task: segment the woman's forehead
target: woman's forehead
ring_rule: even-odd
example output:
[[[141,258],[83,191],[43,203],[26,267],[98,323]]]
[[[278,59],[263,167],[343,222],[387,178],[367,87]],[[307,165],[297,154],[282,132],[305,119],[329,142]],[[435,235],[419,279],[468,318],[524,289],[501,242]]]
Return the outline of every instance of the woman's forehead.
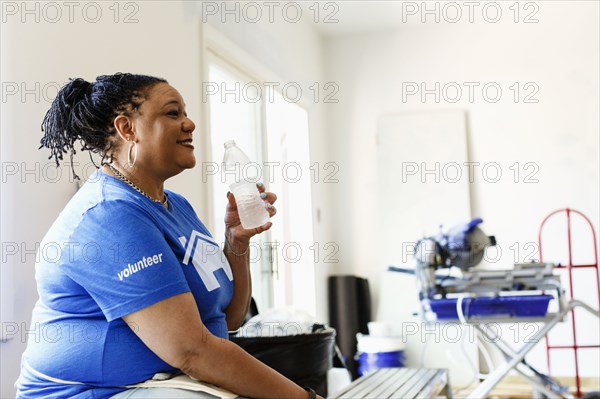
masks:
[[[147,100],[155,105],[160,106],[164,105],[164,103],[170,102],[174,100],[183,104],[183,99],[178,91],[167,83],[160,83],[153,86],[149,91]]]

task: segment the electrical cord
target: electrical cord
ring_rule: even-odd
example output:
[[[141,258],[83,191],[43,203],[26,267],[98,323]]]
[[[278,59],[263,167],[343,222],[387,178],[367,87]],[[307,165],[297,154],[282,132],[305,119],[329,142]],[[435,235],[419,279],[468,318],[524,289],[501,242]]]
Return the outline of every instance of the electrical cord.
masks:
[[[460,343],[460,347],[463,354],[472,371],[473,376],[470,382],[469,382],[464,386],[456,388],[455,395],[471,387],[478,380],[479,376],[479,371],[468,355],[466,349],[464,345],[465,337],[463,336]],[[466,319],[462,309],[462,302],[466,296],[459,296],[457,299],[456,306],[457,314],[460,322],[465,326],[467,325]]]
[[[474,336],[475,341],[478,348],[482,352],[488,371],[492,370],[493,366],[493,362],[492,361],[491,356],[480,336],[477,330],[474,330],[475,333]],[[466,312],[467,318],[470,313],[470,307],[473,302],[472,298],[469,298],[465,307],[466,308]],[[478,371],[478,377],[481,379],[487,378],[488,374],[483,374]],[[465,318],[465,324],[466,322],[466,316]],[[462,312],[462,306],[461,309]]]
[[[495,368],[494,364],[491,357],[490,353],[483,342],[479,338],[479,334],[476,333],[476,340],[477,346],[481,352],[483,356],[488,372],[489,373],[485,374],[479,373],[478,375],[480,379],[484,379],[488,377],[490,372]]]

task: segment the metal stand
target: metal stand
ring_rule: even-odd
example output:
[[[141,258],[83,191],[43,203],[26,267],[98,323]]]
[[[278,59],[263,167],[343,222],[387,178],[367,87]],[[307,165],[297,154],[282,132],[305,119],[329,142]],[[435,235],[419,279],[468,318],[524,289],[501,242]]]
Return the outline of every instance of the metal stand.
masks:
[[[571,300],[564,309],[559,312],[548,322],[526,343],[515,353],[506,343],[496,336],[492,336],[487,329],[483,329],[477,324],[475,325],[478,330],[503,353],[507,359],[506,363],[489,374],[487,378],[473,391],[469,394],[469,398],[485,398],[496,385],[513,369],[530,381],[538,390],[550,398],[573,398],[569,393],[556,388],[557,384],[549,384],[550,379],[535,370],[524,361],[525,357],[541,339],[545,337],[555,325],[563,319],[568,313],[577,307],[581,307],[597,317],[600,317],[600,313],[583,302],[576,300]],[[524,368],[534,372],[533,376],[525,373]]]

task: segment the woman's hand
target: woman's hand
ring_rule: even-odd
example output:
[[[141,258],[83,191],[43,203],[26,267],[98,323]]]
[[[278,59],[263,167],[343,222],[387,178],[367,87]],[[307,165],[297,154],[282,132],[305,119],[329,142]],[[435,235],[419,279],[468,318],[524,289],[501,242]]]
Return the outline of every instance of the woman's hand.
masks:
[[[261,226],[251,229],[244,229],[240,221],[236,202],[234,196],[231,192],[227,193],[228,202],[225,214],[225,232],[226,238],[230,245],[234,244],[237,246],[247,246],[249,243],[252,236],[259,234],[269,229],[273,225],[270,221]],[[273,205],[277,199],[277,196],[271,192],[266,192],[264,184],[257,182],[257,186],[270,217],[273,217],[276,213],[276,209]]]

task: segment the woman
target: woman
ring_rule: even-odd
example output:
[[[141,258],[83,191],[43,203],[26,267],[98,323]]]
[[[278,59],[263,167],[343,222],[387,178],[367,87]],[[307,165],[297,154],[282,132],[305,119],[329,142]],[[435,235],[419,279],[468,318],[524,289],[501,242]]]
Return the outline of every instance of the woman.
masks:
[[[102,165],[66,206],[43,240],[40,248],[60,248],[55,255],[47,252],[36,266],[36,278],[40,297],[33,311],[32,328],[40,329],[23,354],[21,375],[17,384],[19,398],[55,397],[60,398],[211,398],[207,393],[165,388],[124,388],[152,378],[156,373],[181,371],[192,377],[224,388],[247,398],[315,398],[314,391],[300,387],[260,362],[226,339],[228,331],[237,329],[243,321],[250,302],[249,242],[252,236],[269,229],[271,222],[252,230],[242,229],[233,195],[229,193],[225,218],[226,232],[223,253],[183,196],[162,188],[167,179],[195,166],[192,141],[195,125],[187,116],[182,96],[162,78],[119,73],[100,77],[93,84],[80,79],[72,80],[60,90],[44,120],[42,146],[50,148],[57,164],[66,152],[74,153],[75,142],[79,140],[85,149],[102,154]],[[275,196],[259,184],[259,190],[272,217],[275,213]]]

